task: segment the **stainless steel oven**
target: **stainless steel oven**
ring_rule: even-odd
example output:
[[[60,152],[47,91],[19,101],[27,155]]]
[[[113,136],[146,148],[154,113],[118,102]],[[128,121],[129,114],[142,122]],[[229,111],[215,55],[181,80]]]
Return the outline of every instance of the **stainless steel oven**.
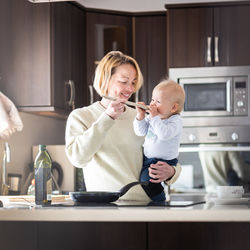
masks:
[[[250,142],[250,82],[250,66],[232,66],[228,67],[217,67],[171,68],[169,71],[169,77],[179,83],[185,89],[186,97],[184,108],[182,113],[184,128],[182,143],[213,143]]]

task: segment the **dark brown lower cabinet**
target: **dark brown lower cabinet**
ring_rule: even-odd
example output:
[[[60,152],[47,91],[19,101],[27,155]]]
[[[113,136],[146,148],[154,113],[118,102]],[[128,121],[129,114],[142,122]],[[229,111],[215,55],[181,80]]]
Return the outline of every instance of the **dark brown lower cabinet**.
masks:
[[[38,223],[38,250],[53,250],[58,249],[62,250],[66,249],[75,250],[81,249],[88,250],[102,250],[106,249],[113,250],[146,250],[146,223],[112,222],[92,222],[70,223],[63,223],[57,222],[55,223]]]
[[[182,250],[186,249],[195,250],[228,250],[249,249],[250,245],[250,223],[230,222],[189,222],[191,223],[183,222],[181,223],[175,222],[171,223],[148,223],[148,250],[154,250],[152,249],[163,250]]]
[[[35,222],[31,223],[27,222],[0,222],[0,250],[18,250],[22,249],[29,250],[107,250],[143,250],[147,249],[146,244],[146,223],[114,222],[52,222]]]
[[[37,224],[33,222],[17,222],[1,221],[0,224],[0,249],[3,250],[36,250],[37,248]]]
[[[29,250],[96,250],[156,250],[182,250],[186,249],[199,250],[239,250],[248,249],[250,245],[250,222],[232,222],[167,222],[97,222],[0,222],[0,250],[18,250],[22,249]]]

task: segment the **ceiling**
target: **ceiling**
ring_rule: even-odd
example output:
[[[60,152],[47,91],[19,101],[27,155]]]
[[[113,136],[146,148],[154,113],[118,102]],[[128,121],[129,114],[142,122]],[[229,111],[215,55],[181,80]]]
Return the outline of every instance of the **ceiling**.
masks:
[[[123,11],[130,12],[140,12],[157,11],[161,11],[165,10],[165,4],[191,3],[208,2],[221,2],[225,1],[229,2],[237,2],[237,0],[184,0],[75,0],[79,3],[85,7],[89,8],[93,8],[109,10]]]

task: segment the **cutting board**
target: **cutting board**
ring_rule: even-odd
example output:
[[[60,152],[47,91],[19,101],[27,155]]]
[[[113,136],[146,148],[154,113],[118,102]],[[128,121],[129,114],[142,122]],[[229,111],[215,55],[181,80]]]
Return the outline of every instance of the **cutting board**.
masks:
[[[35,202],[35,196],[29,195],[20,196],[22,195],[18,196],[0,196],[0,200],[4,201],[8,201],[9,203],[28,202]],[[57,202],[64,202],[70,199],[70,196],[68,195],[52,195],[52,203]]]

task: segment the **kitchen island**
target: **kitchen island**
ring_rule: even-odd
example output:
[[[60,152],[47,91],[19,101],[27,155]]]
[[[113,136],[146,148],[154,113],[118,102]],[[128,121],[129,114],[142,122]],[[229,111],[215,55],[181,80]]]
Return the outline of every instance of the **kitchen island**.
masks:
[[[170,197],[175,203],[175,207],[159,206],[143,206],[139,204],[130,205],[122,202],[108,206],[71,206],[71,203],[67,203],[67,206],[35,207],[22,206],[16,207],[14,205],[7,208],[0,208],[0,239],[1,249],[8,250],[20,249],[20,243],[27,249],[37,250],[44,249],[135,249],[139,250],[184,249],[243,249],[247,246],[250,246],[250,208],[248,203],[237,205],[216,205],[212,200],[206,199],[206,203],[181,207],[177,204],[184,204],[190,199],[195,202],[204,200],[206,197],[175,195]]]

